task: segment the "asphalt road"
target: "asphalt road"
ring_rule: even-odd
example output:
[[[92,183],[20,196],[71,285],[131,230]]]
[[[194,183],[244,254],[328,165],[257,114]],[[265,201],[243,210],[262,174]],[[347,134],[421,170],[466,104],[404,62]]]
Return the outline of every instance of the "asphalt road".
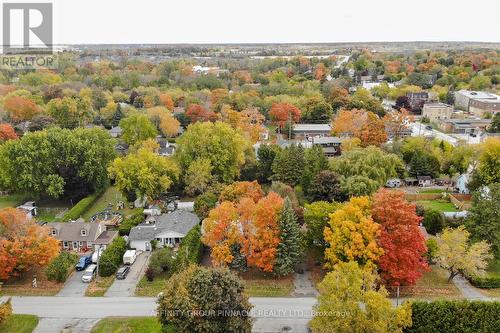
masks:
[[[58,323],[67,318],[68,323],[81,319],[91,320],[112,316],[152,316],[156,314],[155,298],[132,297],[25,297],[13,296],[12,301],[14,313],[33,314],[47,321],[58,319]],[[258,297],[249,299],[254,306],[252,316],[256,319],[253,330],[255,332],[307,332],[307,322],[312,318],[312,308],[317,299],[311,297],[297,298],[266,298]]]
[[[84,272],[85,271],[76,271],[76,269],[66,281],[63,287],[56,296],[72,297],[70,296],[84,296],[87,286],[88,288],[88,283],[81,282],[81,278]]]

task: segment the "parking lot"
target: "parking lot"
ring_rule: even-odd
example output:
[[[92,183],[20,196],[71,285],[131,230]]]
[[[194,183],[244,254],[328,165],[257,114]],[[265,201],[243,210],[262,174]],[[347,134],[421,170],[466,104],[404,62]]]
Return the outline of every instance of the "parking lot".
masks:
[[[137,256],[135,262],[131,265],[130,270],[128,274],[125,279],[121,280],[115,279],[113,283],[104,295],[106,297],[130,296],[134,296],[135,289],[137,284],[142,276],[145,269],[146,269],[148,261],[150,256],[150,252],[143,252]]]

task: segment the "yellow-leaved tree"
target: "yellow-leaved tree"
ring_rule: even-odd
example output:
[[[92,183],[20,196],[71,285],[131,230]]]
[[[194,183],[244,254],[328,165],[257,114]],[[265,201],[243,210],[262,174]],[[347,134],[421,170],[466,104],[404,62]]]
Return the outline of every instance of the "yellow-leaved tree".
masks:
[[[328,273],[319,285],[319,293],[318,302],[315,306],[315,316],[309,324],[313,333],[359,333],[363,332],[382,333],[397,333],[402,332],[404,328],[411,325],[411,304],[407,302],[398,307],[394,308],[384,287],[377,288],[377,276],[372,267],[360,267],[357,262],[352,261],[345,263],[339,263],[332,272]]]
[[[374,222],[371,216],[371,205],[368,197],[365,196],[361,197],[353,197],[339,209],[330,215],[330,219],[324,231],[324,236],[325,240],[329,245],[325,251],[326,267],[332,268],[340,262],[355,261],[362,265],[377,261],[383,254],[383,250],[377,243],[377,238],[380,232],[380,226]]]

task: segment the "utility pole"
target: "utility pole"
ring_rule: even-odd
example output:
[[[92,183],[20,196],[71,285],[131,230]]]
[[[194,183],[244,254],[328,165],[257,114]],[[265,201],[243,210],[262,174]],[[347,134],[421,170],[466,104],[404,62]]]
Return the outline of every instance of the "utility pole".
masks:
[[[291,113],[289,110],[289,118],[288,116],[289,120],[289,135],[288,139],[291,140],[291,128],[292,124],[291,117]]]
[[[99,269],[100,253],[101,247],[102,245],[100,244],[97,251],[97,260],[96,277],[96,281],[100,280],[99,279]]]

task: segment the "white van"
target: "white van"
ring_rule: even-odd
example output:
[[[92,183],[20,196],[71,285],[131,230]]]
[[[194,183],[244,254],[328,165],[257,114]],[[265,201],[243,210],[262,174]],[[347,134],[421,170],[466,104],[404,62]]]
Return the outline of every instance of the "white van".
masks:
[[[126,265],[131,265],[135,262],[137,255],[137,254],[136,250],[127,250],[123,256],[123,263]]]
[[[396,178],[394,179],[390,179],[386,182],[385,186],[389,188],[399,188],[402,184],[401,180]]]
[[[97,265],[93,264],[92,264],[87,267],[82,276],[82,282],[84,282],[88,283],[92,281],[96,273],[96,271]]]
[[[98,256],[99,257],[99,259],[102,254],[104,250],[102,249],[98,250],[100,251],[97,250],[93,252],[92,257],[92,263],[96,264],[98,260]]]

